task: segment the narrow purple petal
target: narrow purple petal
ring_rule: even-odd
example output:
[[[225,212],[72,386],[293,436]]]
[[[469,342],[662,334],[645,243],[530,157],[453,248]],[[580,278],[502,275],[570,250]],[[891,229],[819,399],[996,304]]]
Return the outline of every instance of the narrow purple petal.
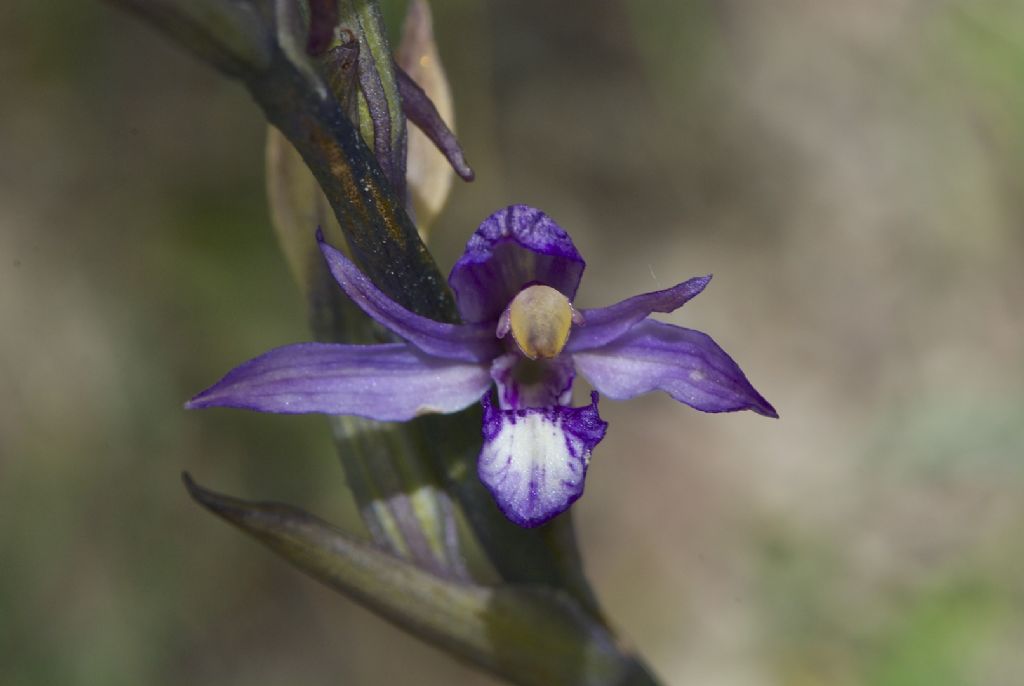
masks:
[[[516,352],[511,352],[496,358],[491,366],[490,373],[498,388],[499,405],[503,409],[541,408],[557,405],[565,405],[570,402],[572,385],[575,375],[572,359],[568,356],[562,355],[551,359],[531,360]]]
[[[567,352],[583,351],[606,345],[626,333],[635,325],[654,312],[668,313],[674,311],[703,291],[711,279],[710,275],[690,279],[668,289],[637,295],[605,308],[582,310],[583,324],[574,328],[566,348]]]
[[[360,416],[383,421],[405,421],[421,414],[454,412],[471,404],[487,391],[492,381],[486,366],[436,359],[407,344],[356,345],[301,343],[274,349],[235,368],[216,384],[196,396],[186,404],[186,408],[229,407],[284,414],[313,413]]]
[[[599,416],[597,408],[597,393],[592,393],[590,405],[581,408],[557,407],[514,410],[500,410],[493,407],[488,396],[484,397],[484,445],[479,457],[478,472],[480,479],[491,492],[499,508],[509,520],[522,527],[535,527],[548,521],[565,510],[582,495],[587,468],[592,450],[603,439],[607,425]]]
[[[391,331],[404,338],[424,352],[437,357],[454,360],[471,361],[490,360],[501,350],[494,334],[493,327],[469,324],[454,324],[438,322],[411,312],[393,301],[376,287],[358,268],[339,251],[323,241],[322,233],[318,232],[317,237],[331,273],[348,296],[371,317]]]
[[[430,140],[445,157],[459,176],[466,181],[472,181],[476,175],[465,159],[463,150],[455,135],[444,121],[429,97],[410,75],[396,64],[395,71],[404,113]]]
[[[525,205],[514,205],[493,214],[482,222],[467,244],[464,252],[448,277],[462,317],[466,322],[494,322],[517,293],[527,284],[545,284],[565,294],[570,300],[574,298],[585,264],[567,233],[542,211]]]
[[[751,385],[737,364],[707,334],[651,320],[647,320],[635,326],[627,333],[606,346],[573,355],[576,367],[598,391],[614,399],[627,399],[646,392],[662,390],[678,401],[705,412],[723,412],[749,409],[769,417],[778,417],[776,411]]]

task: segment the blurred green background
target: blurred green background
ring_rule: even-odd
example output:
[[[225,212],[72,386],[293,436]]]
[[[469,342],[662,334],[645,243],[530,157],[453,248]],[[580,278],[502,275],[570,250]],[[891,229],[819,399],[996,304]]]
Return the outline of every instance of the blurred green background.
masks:
[[[747,685],[1012,686],[1024,683],[1024,42],[1024,3],[1007,0],[696,0],[486,3],[450,0],[435,7],[438,38],[456,98],[457,125],[479,181],[456,188],[431,240],[445,270],[482,217],[513,201],[541,206],[572,233],[589,264],[578,302],[589,307],[714,271],[708,291],[668,320],[712,333],[782,413],[777,423],[750,414],[702,415],[659,395],[601,407],[612,428],[593,458],[586,496],[575,508],[588,571],[620,631],[670,684]],[[0,7],[0,683],[7,684],[495,684],[315,583],[190,503],[178,478],[185,468],[210,487],[253,498],[289,501],[338,522],[353,514],[323,420],[217,411],[185,413],[181,402],[237,363],[273,346],[306,339],[303,305],[276,250],[263,193],[263,121],[244,91],[173,47],[154,31],[98,3],[22,3]]]

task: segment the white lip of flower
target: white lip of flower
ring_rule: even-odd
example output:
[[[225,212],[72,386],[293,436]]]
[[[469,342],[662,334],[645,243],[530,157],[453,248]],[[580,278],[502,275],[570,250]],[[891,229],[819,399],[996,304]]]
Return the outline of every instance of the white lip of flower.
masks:
[[[497,338],[503,338],[510,332],[523,355],[530,359],[546,359],[553,358],[560,354],[567,342],[573,324],[582,325],[584,321],[581,313],[575,310],[567,297],[557,290],[546,285],[536,284],[527,287],[518,293],[500,317],[496,332]]]

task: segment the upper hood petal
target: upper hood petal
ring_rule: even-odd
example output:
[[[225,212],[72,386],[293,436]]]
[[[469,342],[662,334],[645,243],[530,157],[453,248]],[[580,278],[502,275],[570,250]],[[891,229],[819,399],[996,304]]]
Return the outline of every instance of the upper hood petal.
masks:
[[[468,242],[462,256],[455,265],[449,277],[449,284],[454,292],[461,317],[468,322],[487,322],[496,320],[512,299],[527,284],[542,284],[552,287],[573,299],[585,266],[569,235],[541,210],[524,205],[513,205],[493,214],[482,222]]]

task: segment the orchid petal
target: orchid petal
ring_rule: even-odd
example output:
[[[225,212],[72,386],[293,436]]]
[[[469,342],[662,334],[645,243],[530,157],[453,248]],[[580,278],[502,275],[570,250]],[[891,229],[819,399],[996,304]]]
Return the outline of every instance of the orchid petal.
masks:
[[[769,417],[778,417],[776,411],[751,385],[737,364],[705,333],[650,320],[646,320],[606,346],[574,354],[573,358],[577,368],[598,391],[614,399],[627,399],[646,392],[662,390],[678,401],[705,412],[722,412],[748,409]]]
[[[405,114],[429,139],[444,156],[455,171],[465,182],[474,180],[475,174],[465,159],[464,153],[455,135],[447,125],[430,98],[408,73],[396,64],[396,75]]]
[[[610,306],[596,309],[582,310],[583,324],[573,328],[572,334],[566,348],[568,352],[584,351],[603,346],[615,340],[626,333],[635,325],[654,312],[669,313],[681,307],[691,299],[702,292],[711,279],[710,275],[690,279],[668,289],[637,295]]]
[[[318,232],[317,238],[331,273],[348,296],[371,317],[382,325],[430,355],[451,360],[474,361],[488,360],[496,354],[499,348],[494,336],[493,327],[439,322],[413,313],[396,303],[381,291],[348,258],[323,240],[322,233]]]
[[[464,252],[449,276],[449,284],[454,291],[460,313],[466,322],[494,322],[516,294],[527,284],[543,284],[558,290],[571,300],[575,295],[585,264],[567,233],[542,211],[525,205],[513,205],[492,215],[483,221],[468,242]]]
[[[409,344],[352,345],[313,343],[300,343],[274,349],[237,367],[214,385],[196,396],[186,404],[186,408],[229,407],[286,414],[299,413],[321,413],[337,415],[355,415],[382,421],[404,421],[425,413],[451,413],[470,405],[486,392],[492,381],[486,366],[437,359],[424,354]]]
[[[480,479],[493,495],[499,508],[508,519],[521,526],[532,527],[545,523],[568,508],[581,495],[591,452],[604,435],[608,424],[598,416],[596,392],[589,406],[574,408],[560,406],[517,410],[498,410],[492,406],[488,397],[484,396],[484,445],[479,457],[478,472]]]

